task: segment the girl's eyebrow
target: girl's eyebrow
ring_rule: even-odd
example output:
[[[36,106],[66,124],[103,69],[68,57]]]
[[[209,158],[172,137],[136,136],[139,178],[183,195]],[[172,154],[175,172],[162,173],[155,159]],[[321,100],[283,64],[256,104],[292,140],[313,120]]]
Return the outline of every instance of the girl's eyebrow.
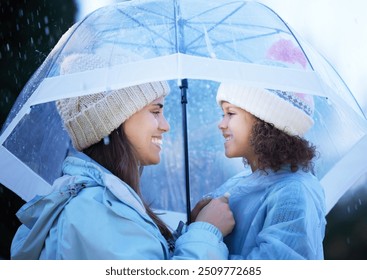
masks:
[[[225,110],[229,110],[239,108],[231,104],[230,104],[226,106],[222,106],[224,107],[221,109]]]

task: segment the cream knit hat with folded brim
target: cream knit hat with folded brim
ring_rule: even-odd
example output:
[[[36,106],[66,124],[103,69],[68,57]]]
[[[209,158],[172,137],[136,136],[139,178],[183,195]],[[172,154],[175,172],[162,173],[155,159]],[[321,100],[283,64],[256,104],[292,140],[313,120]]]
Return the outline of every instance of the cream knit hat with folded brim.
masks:
[[[170,90],[167,82],[163,81],[152,82],[115,90],[60,100],[56,101],[56,105],[65,127],[72,141],[74,148],[80,151],[100,141],[118,127],[131,116],[156,99],[167,95]],[[103,67],[107,65],[102,58],[96,55],[88,54],[74,54],[65,58],[60,67],[60,75],[69,74]]]
[[[271,123],[277,128],[293,136],[299,136],[301,137],[313,126],[314,122],[312,117],[314,108],[313,97],[309,95],[276,90],[270,90],[254,87],[249,87],[241,84],[223,83],[218,87],[217,98],[216,96],[217,102],[221,107],[222,102],[226,101],[247,111],[265,122]]]

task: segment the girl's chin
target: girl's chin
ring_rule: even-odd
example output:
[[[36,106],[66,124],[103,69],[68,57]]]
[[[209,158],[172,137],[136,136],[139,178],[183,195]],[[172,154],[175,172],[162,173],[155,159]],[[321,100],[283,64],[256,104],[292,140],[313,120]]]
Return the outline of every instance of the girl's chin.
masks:
[[[226,149],[225,154],[225,156],[228,158],[232,158],[243,157],[243,156],[237,153],[232,153],[234,152],[228,151]]]
[[[225,148],[224,146],[225,150],[225,156],[229,158],[231,158],[235,157],[234,152],[234,150],[229,147],[231,146],[227,144],[229,143],[225,143]]]
[[[233,158],[237,156],[233,156],[231,153],[227,153],[227,151],[225,154],[227,158]]]

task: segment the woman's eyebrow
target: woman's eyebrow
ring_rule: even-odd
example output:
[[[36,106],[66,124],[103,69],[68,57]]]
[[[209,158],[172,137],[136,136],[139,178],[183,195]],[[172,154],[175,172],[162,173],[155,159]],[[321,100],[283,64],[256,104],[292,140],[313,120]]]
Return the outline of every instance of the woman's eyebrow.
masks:
[[[154,106],[159,107],[159,109],[161,109],[165,106],[161,103],[156,103],[151,105]]]

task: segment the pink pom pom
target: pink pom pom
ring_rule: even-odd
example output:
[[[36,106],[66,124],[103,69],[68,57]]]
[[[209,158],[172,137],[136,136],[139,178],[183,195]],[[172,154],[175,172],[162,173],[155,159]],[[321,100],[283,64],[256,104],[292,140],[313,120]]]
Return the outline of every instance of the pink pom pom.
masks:
[[[304,55],[302,51],[299,47],[295,46],[291,40],[281,39],[272,45],[269,49],[266,55],[267,58],[273,60],[285,62],[293,64],[298,63],[304,68],[306,67],[307,63],[306,57]]]

